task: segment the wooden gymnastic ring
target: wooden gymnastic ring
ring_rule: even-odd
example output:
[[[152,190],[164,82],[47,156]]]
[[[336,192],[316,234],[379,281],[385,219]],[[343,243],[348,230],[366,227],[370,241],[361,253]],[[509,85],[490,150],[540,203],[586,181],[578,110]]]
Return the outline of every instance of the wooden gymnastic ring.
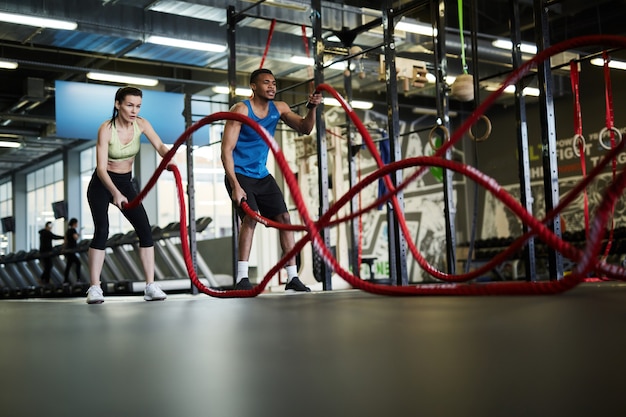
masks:
[[[477,138],[476,138],[472,132],[471,125],[468,131],[468,134],[472,140],[479,142],[486,140],[490,135],[492,130],[492,125],[489,118],[484,115],[480,115],[480,119],[484,120],[486,124],[486,129],[485,133],[481,136]]]
[[[578,157],[580,157],[580,152],[578,146],[577,147],[579,140],[582,144],[583,148],[584,151],[586,144],[584,136],[577,134],[575,134],[573,138],[573,142],[572,143],[574,154]]]
[[[600,144],[603,148],[607,150],[611,150],[611,146],[609,144],[608,146],[602,141],[603,135],[609,131],[609,130],[616,134],[616,135],[619,139],[621,141],[622,136],[621,132],[614,126],[609,129],[606,127],[602,128],[600,132],[599,133],[599,137],[598,139]]]
[[[443,125],[435,125],[431,130],[429,134],[429,141],[431,148],[435,151],[439,150],[438,149],[433,141],[434,134],[437,129],[441,129],[444,133],[444,142],[448,141],[449,139],[449,132],[447,128]]]

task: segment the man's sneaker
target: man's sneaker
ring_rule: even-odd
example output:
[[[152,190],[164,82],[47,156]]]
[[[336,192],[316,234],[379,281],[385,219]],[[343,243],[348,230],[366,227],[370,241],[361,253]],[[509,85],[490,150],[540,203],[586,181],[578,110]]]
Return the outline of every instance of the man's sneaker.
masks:
[[[100,285],[91,285],[87,291],[87,298],[86,302],[89,304],[99,304],[104,302],[104,298],[102,289]]]
[[[251,290],[254,288],[253,287],[248,278],[242,278],[235,286],[235,290]]]
[[[310,288],[306,286],[300,281],[298,277],[293,277],[286,285],[285,290],[287,291],[306,292],[310,292],[311,290]]]
[[[144,300],[149,301],[153,301],[166,300],[167,296],[156,283],[152,282],[152,283],[146,285],[144,292]]]

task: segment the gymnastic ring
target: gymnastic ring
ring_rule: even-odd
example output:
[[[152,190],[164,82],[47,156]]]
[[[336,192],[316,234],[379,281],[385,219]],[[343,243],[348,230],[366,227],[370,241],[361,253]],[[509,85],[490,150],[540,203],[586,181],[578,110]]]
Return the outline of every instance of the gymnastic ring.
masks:
[[[429,141],[431,148],[435,151],[439,150],[438,149],[438,148],[433,141],[434,134],[437,129],[441,129],[443,131],[444,135],[444,142],[449,140],[449,132],[447,128],[443,125],[435,125],[431,130],[429,134]]]
[[[480,118],[484,120],[486,124],[486,129],[485,133],[481,136],[477,138],[472,134],[471,125],[468,131],[468,134],[472,140],[479,142],[486,140],[490,135],[492,130],[492,125],[489,118],[485,115],[481,115]]]
[[[611,146],[610,145],[606,146],[602,139],[605,133],[607,133],[609,130],[616,134],[616,135],[619,139],[621,141],[622,134],[621,133],[617,128],[613,126],[610,129],[606,127],[602,128],[600,132],[599,133],[599,137],[598,139],[600,144],[603,148],[607,150],[611,150]]]
[[[580,152],[578,146],[577,147],[579,140],[582,144],[583,148],[584,151],[586,144],[585,140],[583,136],[579,134],[575,134],[573,138],[572,144],[574,153],[577,157],[580,157]]]

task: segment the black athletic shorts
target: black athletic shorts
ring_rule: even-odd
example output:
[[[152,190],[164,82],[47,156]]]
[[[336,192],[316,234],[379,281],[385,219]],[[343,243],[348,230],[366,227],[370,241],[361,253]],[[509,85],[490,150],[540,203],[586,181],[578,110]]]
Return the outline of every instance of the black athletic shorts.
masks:
[[[247,197],[247,202],[251,209],[258,212],[265,218],[272,219],[288,211],[284,200],[284,196],[273,176],[269,175],[261,179],[252,178],[240,174],[236,174],[237,180],[246,193]],[[242,208],[238,205],[237,210],[240,219],[244,219],[245,213]],[[229,195],[232,196],[232,189],[227,179],[225,179],[225,184]]]

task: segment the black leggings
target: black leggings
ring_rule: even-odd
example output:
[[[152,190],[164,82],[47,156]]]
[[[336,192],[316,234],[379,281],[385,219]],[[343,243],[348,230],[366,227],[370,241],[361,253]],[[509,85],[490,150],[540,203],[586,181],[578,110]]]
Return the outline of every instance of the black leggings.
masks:
[[[94,171],[87,190],[87,196],[93,219],[94,225],[94,234],[90,246],[91,248],[105,250],[109,232],[108,208],[110,203],[112,203],[112,195],[103,184]],[[130,210],[122,210],[123,215],[126,217],[134,228],[139,239],[140,247],[151,247],[154,245],[150,223],[143,205],[139,204],[138,206]],[[127,199],[130,203],[138,194],[138,191],[132,181],[131,173],[121,174],[108,172],[114,184]]]

